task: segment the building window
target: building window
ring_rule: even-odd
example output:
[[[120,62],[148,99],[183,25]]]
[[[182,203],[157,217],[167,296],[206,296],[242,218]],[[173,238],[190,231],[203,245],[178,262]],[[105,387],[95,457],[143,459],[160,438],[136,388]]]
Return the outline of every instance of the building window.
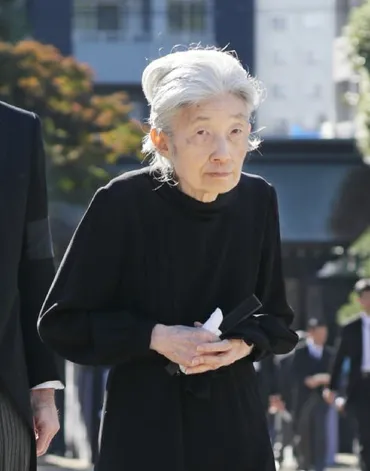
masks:
[[[142,29],[143,32],[148,33],[151,31],[151,19],[152,15],[151,6],[151,0],[141,0],[140,9],[140,13]]]
[[[272,20],[272,24],[274,29],[278,31],[281,31],[286,30],[287,26],[287,22],[285,17],[274,17]]]
[[[76,30],[83,31],[115,31],[123,29],[123,20],[128,12],[127,0],[74,0],[74,26]]]
[[[167,13],[167,22],[169,31],[174,33],[183,31],[194,32],[204,32],[207,28],[207,0],[168,0]]]
[[[101,5],[97,5],[96,16],[97,14],[97,29],[100,31],[116,31],[121,29],[121,21],[120,9],[118,5],[107,5],[103,4]]]
[[[314,29],[322,27],[325,23],[325,17],[322,13],[318,12],[320,13],[308,13],[303,15],[303,23],[304,27],[310,29]]]
[[[78,34],[87,39],[98,40],[116,40],[150,32],[150,0],[74,0],[74,12],[73,17],[74,29]]]

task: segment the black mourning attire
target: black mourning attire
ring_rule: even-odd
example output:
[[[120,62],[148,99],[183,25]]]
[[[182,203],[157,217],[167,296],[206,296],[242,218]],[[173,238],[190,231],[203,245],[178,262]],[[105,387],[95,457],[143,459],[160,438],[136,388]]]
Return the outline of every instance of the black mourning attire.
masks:
[[[360,444],[361,464],[362,471],[370,471],[370,372],[362,372],[362,366],[363,352],[364,348],[363,341],[363,328],[370,328],[368,325],[364,325],[361,317],[344,326],[338,341],[337,351],[333,362],[330,388],[334,391],[339,391],[341,382],[343,361],[346,359],[350,359],[350,367],[346,393],[347,398],[346,405],[346,410],[354,417],[357,427],[358,436]]]
[[[322,352],[321,356],[316,356],[311,353],[307,344],[303,344],[296,349],[293,356],[291,368],[292,398],[292,410],[294,421],[294,427],[298,443],[296,449],[297,458],[299,465],[299,469],[308,470],[313,466],[316,471],[321,471],[325,469],[327,444],[326,435],[326,424],[328,407],[322,396],[323,391],[323,387],[311,389],[305,385],[305,378],[319,374],[328,374],[333,353],[329,346],[323,346]]]
[[[71,242],[40,316],[39,330],[43,339],[60,354],[74,362],[93,365],[111,365],[101,435],[101,451],[97,466],[98,471],[144,471],[150,468],[165,471],[273,471],[275,467],[257,381],[252,362],[272,352],[280,353],[293,349],[297,340],[295,333],[289,330],[293,315],[286,301],[281,265],[277,201],[274,189],[259,177],[244,175],[234,189],[209,203],[202,203],[181,192],[177,187],[159,183],[149,169],[122,175],[97,192]],[[166,368],[169,360],[150,350],[151,332],[156,323],[193,326],[194,321],[204,322],[218,306],[226,314],[254,293],[263,303],[262,315],[247,319],[229,336],[242,338],[256,345],[253,355],[215,372],[191,376],[169,374]]]
[[[30,388],[45,382],[60,379],[53,354],[40,339],[37,330],[37,319],[43,302],[55,274],[48,220],[47,198],[45,176],[45,160],[39,119],[35,115],[0,102],[0,218],[1,222],[0,233],[0,469],[6,471],[25,471],[29,469],[36,470],[35,448],[32,417],[30,403]]]

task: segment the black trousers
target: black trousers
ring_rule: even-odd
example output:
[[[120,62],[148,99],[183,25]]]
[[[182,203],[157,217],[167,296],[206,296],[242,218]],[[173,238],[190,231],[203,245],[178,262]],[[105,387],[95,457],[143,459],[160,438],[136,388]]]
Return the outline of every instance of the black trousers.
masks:
[[[31,441],[30,433],[25,423],[20,416],[7,396],[0,390],[0,471],[29,471],[30,465]]]
[[[349,412],[351,412],[355,420],[360,449],[361,471],[370,471],[370,377],[367,377],[360,382],[358,386],[358,391],[355,396],[351,401],[349,408]]]
[[[303,407],[297,425],[297,445],[296,449],[299,468],[303,470],[313,469],[316,471],[323,471],[326,466],[327,438],[326,435],[326,425],[328,406],[317,392],[313,392],[311,396],[307,401]]]

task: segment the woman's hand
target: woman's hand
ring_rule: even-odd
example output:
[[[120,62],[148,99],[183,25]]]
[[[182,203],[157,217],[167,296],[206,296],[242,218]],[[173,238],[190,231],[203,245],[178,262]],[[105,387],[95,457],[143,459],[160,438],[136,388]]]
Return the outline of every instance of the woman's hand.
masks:
[[[197,352],[201,355],[197,357],[197,365],[193,365],[186,368],[185,373],[186,375],[204,373],[204,372],[218,369],[222,367],[227,366],[249,355],[253,349],[253,345],[249,346],[244,340],[238,339],[232,339],[209,343],[205,343],[197,347]]]
[[[218,353],[227,352],[231,347],[227,341],[220,341],[218,336],[204,329],[196,327],[157,325],[153,328],[150,348],[172,361],[185,367],[195,367],[199,365],[203,355],[202,351],[197,348],[206,345],[214,345],[212,352]]]

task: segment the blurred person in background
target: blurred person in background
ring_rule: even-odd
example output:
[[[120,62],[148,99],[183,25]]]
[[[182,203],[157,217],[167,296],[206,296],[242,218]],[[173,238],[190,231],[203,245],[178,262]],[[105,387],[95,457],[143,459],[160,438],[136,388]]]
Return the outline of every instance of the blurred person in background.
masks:
[[[45,162],[40,121],[35,115],[0,102],[0,217],[1,221],[0,238],[0,470],[5,471],[21,471],[36,470],[36,455],[43,455],[59,428],[58,416],[54,400],[54,388],[62,388],[53,353],[42,343],[37,331],[37,318],[43,302],[54,276],[54,270],[51,239],[49,231],[45,169]]]
[[[332,357],[332,351],[326,344],[328,332],[325,322],[312,318],[308,321],[306,341],[295,350],[291,366],[291,382],[293,390],[292,407],[296,444],[295,451],[300,471],[306,471],[312,468],[316,471],[322,471],[326,468],[327,454],[327,437],[326,430],[328,406],[322,397],[323,388],[328,385],[330,378],[328,374]]]
[[[275,357],[271,355],[265,359],[259,362],[254,363],[259,385],[260,395],[264,410],[265,410],[267,414],[272,404],[276,405],[279,395],[279,374],[278,367],[275,360]]]
[[[278,367],[275,356],[271,355],[259,362],[255,362],[254,365],[258,380],[261,401],[267,417],[270,436],[273,447],[274,446],[276,434],[275,433],[275,416],[276,412],[281,410],[282,406],[280,394],[279,375]]]
[[[290,462],[294,454],[293,442],[294,444],[294,437],[292,415],[292,372],[291,367],[295,350],[286,354],[275,356],[277,369],[279,394],[272,399],[278,399],[270,404],[275,410],[276,419],[275,424],[276,428],[275,433],[276,440],[274,446],[275,455],[278,462],[282,463],[285,458],[285,450],[289,447]],[[307,333],[304,331],[300,330],[296,332],[299,339],[296,349],[301,345],[305,344]]]
[[[47,344],[67,359],[82,364],[111,365],[102,424],[100,454],[97,465],[98,471],[145,471],[149,469],[165,471],[275,471],[275,464],[253,362],[274,353],[286,353],[295,347],[298,336],[290,329],[293,313],[287,302],[282,271],[277,198],[274,188],[260,177],[241,173],[245,156],[256,144],[251,133],[250,118],[260,99],[260,87],[230,52],[197,48],[165,55],[149,64],[143,74],[143,89],[149,103],[151,131],[145,140],[144,151],[154,155],[150,167],[122,175],[97,192],[73,238],[43,307],[39,322],[40,334]],[[207,330],[201,326],[218,307],[225,317],[218,329]],[[253,294],[261,301],[260,315],[253,314],[246,305]],[[235,321],[225,332],[226,322]]]
[[[339,410],[346,411],[353,416],[356,422],[360,448],[361,471],[370,471],[370,279],[361,279],[355,284],[355,289],[361,309],[360,316],[344,326],[338,340],[338,345],[331,373],[331,379],[329,387],[324,390],[324,398],[330,404],[336,402]],[[348,358],[350,367],[345,398],[337,397],[341,382],[343,362]]]

